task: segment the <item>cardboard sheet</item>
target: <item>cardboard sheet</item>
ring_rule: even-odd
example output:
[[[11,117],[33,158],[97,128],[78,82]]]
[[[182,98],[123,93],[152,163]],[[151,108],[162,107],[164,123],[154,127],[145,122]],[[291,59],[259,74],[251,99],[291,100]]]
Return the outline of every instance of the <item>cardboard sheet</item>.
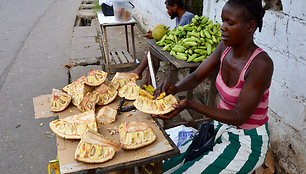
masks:
[[[150,145],[134,150],[125,150],[121,149],[115,154],[114,158],[110,160],[103,163],[97,164],[88,164],[80,162],[74,160],[74,156],[76,148],[80,140],[68,140],[58,137],[57,138],[57,144],[60,167],[61,173],[70,173],[85,170],[106,167],[113,166],[114,170],[118,166],[124,166],[134,161],[140,161],[140,163],[142,159],[153,158],[157,155],[174,149],[163,134],[156,122],[152,119],[150,115],[142,113],[136,110],[132,111],[126,112],[117,115],[116,120],[114,123],[103,125],[99,124],[99,133],[106,137],[115,142],[120,143],[118,133],[111,135],[110,131],[115,131],[121,123],[129,121],[139,121],[146,122],[153,130],[157,137],[155,142]],[[40,96],[33,99],[34,102],[35,118],[40,118],[54,115],[58,115],[60,119],[77,114],[81,113],[75,106],[71,105],[63,111],[58,113],[54,114],[49,113],[50,109],[45,106],[49,106],[48,95],[43,95],[45,96]],[[108,105],[114,109],[116,109],[120,101],[120,97],[117,97],[115,101]],[[124,106],[132,105],[132,101],[126,101]],[[99,106],[95,108],[97,113],[104,106]]]
[[[51,111],[50,108],[49,102],[51,97],[51,94],[46,94],[48,95],[44,95],[38,96],[33,98],[33,103],[35,115],[35,119],[41,118],[45,118],[55,116],[57,116],[57,113]]]

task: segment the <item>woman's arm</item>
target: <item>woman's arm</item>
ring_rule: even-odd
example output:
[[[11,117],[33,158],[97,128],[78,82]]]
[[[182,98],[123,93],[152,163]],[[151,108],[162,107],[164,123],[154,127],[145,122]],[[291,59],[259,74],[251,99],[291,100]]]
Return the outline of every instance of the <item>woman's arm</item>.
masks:
[[[219,69],[220,62],[220,58],[222,54],[226,47],[223,43],[224,42],[220,42],[213,53],[203,62],[200,65],[194,72],[188,75],[183,79],[175,85],[177,90],[177,92],[186,91],[194,88],[200,84],[205,78],[209,76],[209,74],[213,72],[217,69]]]
[[[233,110],[228,110],[215,108],[204,105],[191,102],[186,100],[182,100],[179,104],[174,107],[178,110],[181,110],[183,107],[192,109],[209,117],[215,120],[237,126],[242,125],[249,118],[256,108],[258,104],[262,98],[265,91],[269,86],[271,82],[273,71],[273,63],[269,56],[265,53],[261,53],[253,60],[246,75],[246,79],[238,99],[238,102]]]
[[[221,55],[225,49],[227,47],[222,43],[224,42],[220,42],[213,53],[203,62],[200,65],[194,72],[188,75],[183,79],[175,85],[167,81],[164,81],[160,83],[158,87],[154,92],[155,99],[156,98],[163,92],[165,92],[168,94],[175,94],[179,92],[186,91],[194,88],[206,78],[210,73],[219,68]]]

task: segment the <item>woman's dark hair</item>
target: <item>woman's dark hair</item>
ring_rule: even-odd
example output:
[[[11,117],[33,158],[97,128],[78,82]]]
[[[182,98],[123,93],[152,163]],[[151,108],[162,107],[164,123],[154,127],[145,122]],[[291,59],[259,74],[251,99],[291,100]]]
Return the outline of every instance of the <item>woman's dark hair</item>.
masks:
[[[249,15],[245,15],[246,20],[250,21],[251,20],[255,20],[257,24],[258,29],[259,27],[259,32],[260,32],[262,28],[263,18],[263,17],[265,13],[264,7],[263,9],[262,5],[262,1],[260,0],[230,0],[226,3],[229,4],[235,4],[244,6],[249,13]]]
[[[165,3],[166,3],[170,6],[174,6],[172,5],[177,4],[180,8],[184,8],[184,4],[183,0],[166,0]]]

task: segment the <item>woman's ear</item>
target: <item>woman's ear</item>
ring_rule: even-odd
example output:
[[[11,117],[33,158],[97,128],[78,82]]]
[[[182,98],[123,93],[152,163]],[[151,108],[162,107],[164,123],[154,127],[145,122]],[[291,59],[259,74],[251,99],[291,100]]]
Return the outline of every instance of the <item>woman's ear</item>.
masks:
[[[248,27],[248,31],[251,32],[255,32],[255,31],[257,27],[257,22],[255,20],[251,20],[250,22],[249,20]]]

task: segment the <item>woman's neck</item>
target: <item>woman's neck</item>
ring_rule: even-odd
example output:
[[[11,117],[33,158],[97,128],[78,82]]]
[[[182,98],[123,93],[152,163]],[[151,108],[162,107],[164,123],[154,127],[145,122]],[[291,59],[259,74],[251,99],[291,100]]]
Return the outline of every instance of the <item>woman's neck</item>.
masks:
[[[251,41],[250,41],[246,43],[244,43],[238,46],[233,46],[232,49],[233,53],[233,57],[237,59],[245,59],[251,56],[252,53],[256,50],[257,46],[253,41],[252,39]]]

